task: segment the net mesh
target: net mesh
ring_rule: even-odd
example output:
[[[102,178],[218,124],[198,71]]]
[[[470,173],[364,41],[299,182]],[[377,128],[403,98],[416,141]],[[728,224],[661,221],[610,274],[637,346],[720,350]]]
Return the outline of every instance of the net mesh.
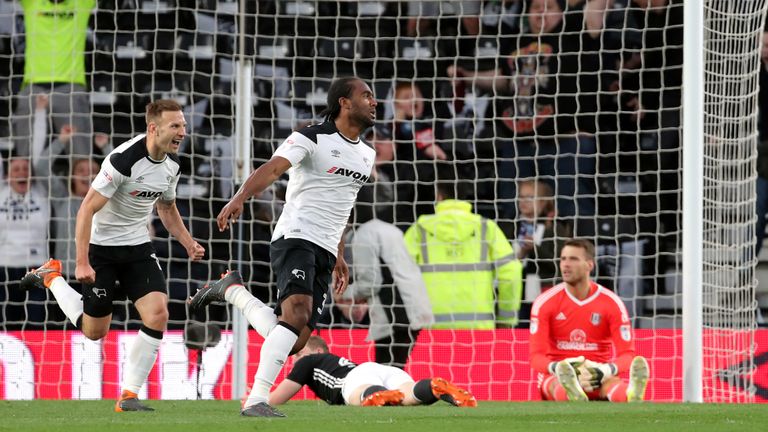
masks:
[[[712,386],[704,389],[705,400],[753,401],[754,386],[753,373],[755,365],[751,354],[755,345],[754,334],[757,310],[755,292],[757,281],[755,277],[754,220],[755,169],[758,115],[758,84],[762,67],[761,54],[756,48],[762,45],[765,2],[736,2],[710,1],[705,8],[705,45],[704,144],[704,196],[703,233],[704,249],[703,298],[705,375],[717,376]],[[745,393],[731,393],[728,389],[736,387],[749,390]]]
[[[172,98],[183,104],[190,135],[179,150],[183,169],[176,203],[191,233],[207,249],[207,261],[190,264],[182,247],[170,237],[156,217],[151,220],[153,242],[169,284],[170,331],[181,331],[198,322],[213,323],[226,331],[219,355],[231,348],[232,309],[217,304],[200,313],[191,313],[183,300],[228,268],[240,269],[252,293],[273,305],[277,295],[269,265],[269,238],[283,204],[284,180],[250,202],[235,230],[220,233],[213,220],[235,189],[232,178],[236,164],[234,135],[237,57],[242,39],[244,58],[253,61],[253,94],[250,109],[253,165],[264,163],[291,131],[318,120],[332,79],[351,74],[367,80],[379,101],[377,129],[369,138],[377,148],[377,173],[368,208],[404,231],[421,215],[434,212],[436,182],[445,181],[480,214],[496,222],[517,251],[526,244],[522,236],[546,226],[545,236],[525,259],[524,290],[517,329],[491,332],[465,329],[422,331],[407,368],[416,377],[441,375],[471,389],[481,399],[535,399],[539,397],[528,360],[529,307],[536,295],[556,282],[556,248],[569,236],[589,237],[597,246],[596,280],[617,293],[627,305],[638,336],[638,350],[652,361],[653,379],[647,394],[653,400],[681,400],[681,260],[679,254],[681,206],[681,114],[683,21],[682,0],[652,1],[607,0],[569,1],[564,15],[555,10],[565,2],[247,1],[241,22],[237,2],[204,0],[100,0],[78,31],[85,35],[85,54],[70,57],[85,64],[86,85],[62,90],[59,79],[23,87],[27,56],[47,35],[26,18],[20,3],[3,0],[0,4],[0,145],[9,177],[9,156],[33,154],[32,183],[51,214],[43,218],[9,193],[3,206],[5,217],[17,215],[12,230],[29,237],[14,242],[10,231],[0,228],[16,259],[6,259],[0,291],[0,328],[39,351],[49,341],[60,343],[62,353],[83,341],[65,342],[75,333],[49,293],[19,293],[17,280],[50,253],[66,261],[68,278],[74,283],[73,165],[84,155],[100,161],[111,149],[145,129],[144,104],[155,98]],[[706,7],[705,182],[704,243],[705,399],[715,401],[751,401],[755,321],[760,306],[755,302],[754,181],[758,80],[765,2],[709,0]],[[336,352],[361,362],[375,356],[368,340],[366,306],[355,306],[361,322],[351,323],[343,305],[329,304],[319,326]],[[122,332],[106,341],[102,392],[92,385],[83,397],[112,397],[122,361]],[[130,302],[117,302],[112,329],[134,331],[141,323]],[[229,397],[229,364],[223,361],[218,378],[209,376],[203,397]],[[82,354],[54,356],[46,366],[65,371],[83,363]],[[248,377],[251,381],[258,359],[259,336],[250,334]],[[148,385],[150,397],[173,397],[163,384]],[[160,368],[179,363],[182,350],[174,350]],[[176,397],[194,397],[195,390],[182,384]],[[55,143],[68,140],[66,125],[79,125],[62,149]],[[59,398],[77,392],[57,390]]]

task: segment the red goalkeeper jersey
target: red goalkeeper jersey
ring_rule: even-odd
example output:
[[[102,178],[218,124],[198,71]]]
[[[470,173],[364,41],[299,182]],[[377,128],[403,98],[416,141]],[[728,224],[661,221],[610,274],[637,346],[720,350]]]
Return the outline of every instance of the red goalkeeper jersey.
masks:
[[[590,290],[586,299],[579,300],[569,293],[564,282],[559,284],[538,296],[533,304],[531,314],[530,335],[531,364],[533,369],[542,373],[547,373],[550,362],[572,357],[582,356],[595,362],[606,363],[613,360],[620,372],[626,370],[635,354],[634,339],[627,311],[621,299],[611,291],[591,281]]]

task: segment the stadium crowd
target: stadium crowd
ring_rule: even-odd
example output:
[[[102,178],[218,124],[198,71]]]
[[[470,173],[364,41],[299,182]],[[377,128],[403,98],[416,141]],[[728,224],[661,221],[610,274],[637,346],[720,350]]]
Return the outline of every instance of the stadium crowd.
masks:
[[[450,184],[450,204],[464,206],[481,221],[491,221],[517,266],[515,276],[500,267],[490,272],[489,293],[500,279],[511,285],[508,299],[491,295],[480,308],[501,326],[528,326],[531,302],[556,281],[558,255],[564,241],[574,236],[590,239],[596,246],[594,279],[623,299],[635,326],[648,325],[655,315],[666,311],[657,298],[672,296],[678,289],[665,274],[675,270],[680,230],[680,110],[683,30],[682,0],[488,0],[480,2],[412,2],[290,2],[263,0],[246,2],[245,52],[255,60],[252,155],[258,167],[295,128],[318,121],[330,82],[337,76],[356,75],[369,82],[379,100],[377,123],[367,137],[378,153],[369,187],[374,217],[416,237],[420,221],[447,208],[435,185]],[[215,216],[233,193],[234,69],[237,38],[235,17],[214,1],[177,0],[151,11],[137,2],[104,0],[83,3],[71,14],[55,1],[0,1],[0,120],[3,166],[0,236],[7,247],[0,254],[0,322],[4,329],[65,327],[66,320],[43,293],[24,295],[15,288],[23,273],[53,255],[65,263],[65,276],[74,281],[74,218],[83,194],[80,184],[95,175],[104,155],[144,127],[140,107],[159,96],[179,101],[189,122],[189,134],[180,151],[182,174],[176,203],[192,234],[208,251],[206,263],[187,262],[185,249],[171,239],[156,216],[150,221],[156,250],[169,281],[169,328],[181,328],[188,319],[227,321],[227,308],[212,305],[205,315],[191,315],[183,300],[228,267],[239,266],[249,289],[264,302],[275,304],[276,294],[269,270],[269,238],[282,206],[285,183],[280,181],[247,207],[240,233],[221,233],[212,225]],[[325,326],[367,326],[373,305],[359,299],[344,310],[331,306],[321,321]],[[431,287],[417,245],[407,248],[421,268],[436,319],[455,312],[443,304],[454,294]],[[115,327],[137,326],[135,309],[121,301],[115,311]],[[34,9],[48,6],[60,27],[41,27]],[[67,54],[60,64],[49,60],[51,46]],[[369,220],[351,221],[352,232]]]

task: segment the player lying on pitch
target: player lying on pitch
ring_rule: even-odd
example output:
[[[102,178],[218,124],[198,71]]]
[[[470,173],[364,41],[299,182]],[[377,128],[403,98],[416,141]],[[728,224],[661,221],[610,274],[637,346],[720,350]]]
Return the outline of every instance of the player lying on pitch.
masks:
[[[306,384],[317,396],[331,405],[375,406],[396,405],[428,405],[442,400],[459,407],[477,407],[477,402],[471,393],[454,385],[443,378],[422,379],[417,382],[407,373],[399,368],[368,362],[357,365],[349,360],[330,353],[327,345],[321,337],[314,335],[309,338],[304,348],[294,355],[295,362],[292,370],[269,396],[269,404],[273,406],[285,403],[289,400]]]

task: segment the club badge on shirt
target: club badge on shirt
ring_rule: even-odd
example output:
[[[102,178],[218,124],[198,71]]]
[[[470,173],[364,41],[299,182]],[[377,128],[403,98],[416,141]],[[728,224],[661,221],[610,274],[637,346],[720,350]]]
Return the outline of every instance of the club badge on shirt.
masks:
[[[601,318],[600,314],[598,313],[592,313],[590,320],[591,323],[596,326],[600,324]]]
[[[621,338],[625,341],[629,342],[631,339],[631,330],[629,325],[621,325],[620,328],[620,332]]]

